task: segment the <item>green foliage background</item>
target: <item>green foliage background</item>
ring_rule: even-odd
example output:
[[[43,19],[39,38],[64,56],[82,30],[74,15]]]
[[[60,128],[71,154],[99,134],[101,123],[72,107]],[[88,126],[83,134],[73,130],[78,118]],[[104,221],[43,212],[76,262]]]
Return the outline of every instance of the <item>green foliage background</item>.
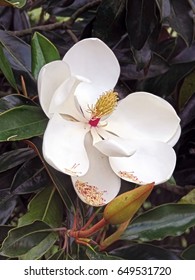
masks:
[[[13,1],[0,0],[0,7],[0,202],[0,259],[144,259],[195,259],[195,132],[195,42],[194,38],[195,26],[194,22],[195,0],[98,0],[94,1],[80,0],[41,0],[27,1],[23,0]],[[62,57],[73,44],[82,38],[97,37],[104,41],[114,52],[118,59],[121,67],[121,75],[116,88],[122,98],[134,91],[145,90],[166,99],[173,105],[181,119],[182,132],[181,137],[175,148],[177,155],[177,163],[172,180],[156,187],[119,240],[114,243],[103,252],[99,252],[97,246],[88,247],[76,244],[72,239],[66,239],[63,231],[53,231],[54,228],[71,228],[76,213],[78,227],[82,227],[96,210],[77,199],[69,177],[56,171],[45,163],[41,155],[42,137],[48,120],[39,105],[37,94],[37,76],[40,69],[44,64]],[[121,193],[133,188],[132,184],[122,182]],[[110,226],[105,229],[107,236],[117,228]],[[98,209],[95,221],[101,218],[103,209]]]

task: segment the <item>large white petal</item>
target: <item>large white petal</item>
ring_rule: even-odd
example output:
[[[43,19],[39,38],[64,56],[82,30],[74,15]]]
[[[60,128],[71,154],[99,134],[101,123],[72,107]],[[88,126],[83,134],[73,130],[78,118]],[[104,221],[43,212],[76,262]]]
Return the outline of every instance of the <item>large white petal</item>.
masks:
[[[50,120],[46,129],[43,140],[43,155],[46,161],[52,166],[56,169],[60,171],[69,175],[84,175],[87,171],[89,167],[89,163],[87,153],[84,145],[84,141],[86,134],[89,130],[89,126],[79,122],[68,121],[58,114],[54,114],[54,116]]]
[[[49,114],[49,109],[51,100],[56,90],[64,81],[70,77],[70,71],[68,65],[63,61],[54,61],[45,65],[40,71],[40,72],[38,76],[38,91],[40,103],[45,113],[48,117],[51,117],[51,114]]]
[[[56,90],[51,100],[49,108],[49,113],[51,114],[58,113],[71,116],[72,117],[78,120],[83,121],[85,120],[80,110],[77,110],[80,108],[77,108],[76,103],[74,92],[76,88],[80,82],[76,77],[71,76],[71,77],[65,80]]]
[[[118,62],[114,54],[108,46],[100,40],[96,38],[85,39],[80,41],[73,46],[66,54],[63,59],[63,60],[69,64],[72,74],[84,77],[88,79],[97,86],[101,87],[103,84],[103,90],[108,90],[113,89],[117,82],[120,72],[120,67]]]
[[[110,162],[111,166],[115,173],[123,179],[132,182],[139,184],[144,184],[152,182],[155,182],[155,184],[159,184],[164,182],[168,180],[171,176],[174,170],[176,162],[176,156],[174,151],[172,147],[166,143],[159,142],[155,141],[140,140],[135,143],[137,146],[136,152],[132,156],[128,157],[119,158],[113,157],[110,158]]]
[[[85,144],[89,159],[89,169],[87,173],[83,176],[79,177],[72,177],[73,184],[76,191],[81,200],[90,205],[95,206],[101,206],[106,204],[114,198],[118,193],[120,189],[120,179],[112,170],[110,166],[108,158],[98,151],[92,144],[92,139],[89,133],[86,138]]]
[[[171,139],[170,138],[168,142],[167,142],[170,146],[174,147],[175,143],[176,144],[180,137],[181,133],[181,127],[179,124],[177,131],[176,132]]]
[[[99,151],[107,156],[112,157],[121,157],[128,156],[132,155],[136,151],[134,146],[132,146],[130,141],[129,140],[120,138],[109,133],[100,128],[91,128],[91,132],[93,137],[93,144]]]
[[[167,142],[174,136],[178,129],[180,120],[172,106],[168,102],[161,98],[157,96],[144,92],[139,92],[131,94],[119,102],[118,106],[111,116],[109,117],[108,122],[106,129],[115,133],[122,137],[130,139],[149,139],[158,140],[163,142]]]

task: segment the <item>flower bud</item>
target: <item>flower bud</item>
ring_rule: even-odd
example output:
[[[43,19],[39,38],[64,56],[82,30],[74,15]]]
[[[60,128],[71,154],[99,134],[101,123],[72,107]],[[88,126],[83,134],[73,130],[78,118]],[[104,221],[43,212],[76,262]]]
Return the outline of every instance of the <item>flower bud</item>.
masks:
[[[111,224],[121,224],[131,219],[141,206],[150,194],[154,186],[154,183],[149,183],[151,184],[144,185],[136,188],[130,191],[124,193],[118,196],[114,199],[105,207],[103,216],[106,221]]]

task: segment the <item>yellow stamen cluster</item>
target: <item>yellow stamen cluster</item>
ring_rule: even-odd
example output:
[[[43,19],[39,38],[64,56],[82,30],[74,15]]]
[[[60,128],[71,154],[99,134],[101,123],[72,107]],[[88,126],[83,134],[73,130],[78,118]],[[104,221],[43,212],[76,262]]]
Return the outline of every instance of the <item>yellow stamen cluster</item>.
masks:
[[[99,118],[100,118],[109,114],[113,112],[117,105],[118,97],[118,93],[111,90],[102,94],[99,98],[94,106],[90,107],[89,108],[88,113],[89,111],[92,115],[92,119]]]

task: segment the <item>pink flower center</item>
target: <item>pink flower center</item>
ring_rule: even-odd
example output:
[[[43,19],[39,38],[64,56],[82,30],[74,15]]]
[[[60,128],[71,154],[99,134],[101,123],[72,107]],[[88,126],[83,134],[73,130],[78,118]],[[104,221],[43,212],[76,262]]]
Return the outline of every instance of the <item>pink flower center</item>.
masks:
[[[100,120],[100,118],[94,118],[90,119],[88,123],[93,127],[96,127],[98,124]]]

